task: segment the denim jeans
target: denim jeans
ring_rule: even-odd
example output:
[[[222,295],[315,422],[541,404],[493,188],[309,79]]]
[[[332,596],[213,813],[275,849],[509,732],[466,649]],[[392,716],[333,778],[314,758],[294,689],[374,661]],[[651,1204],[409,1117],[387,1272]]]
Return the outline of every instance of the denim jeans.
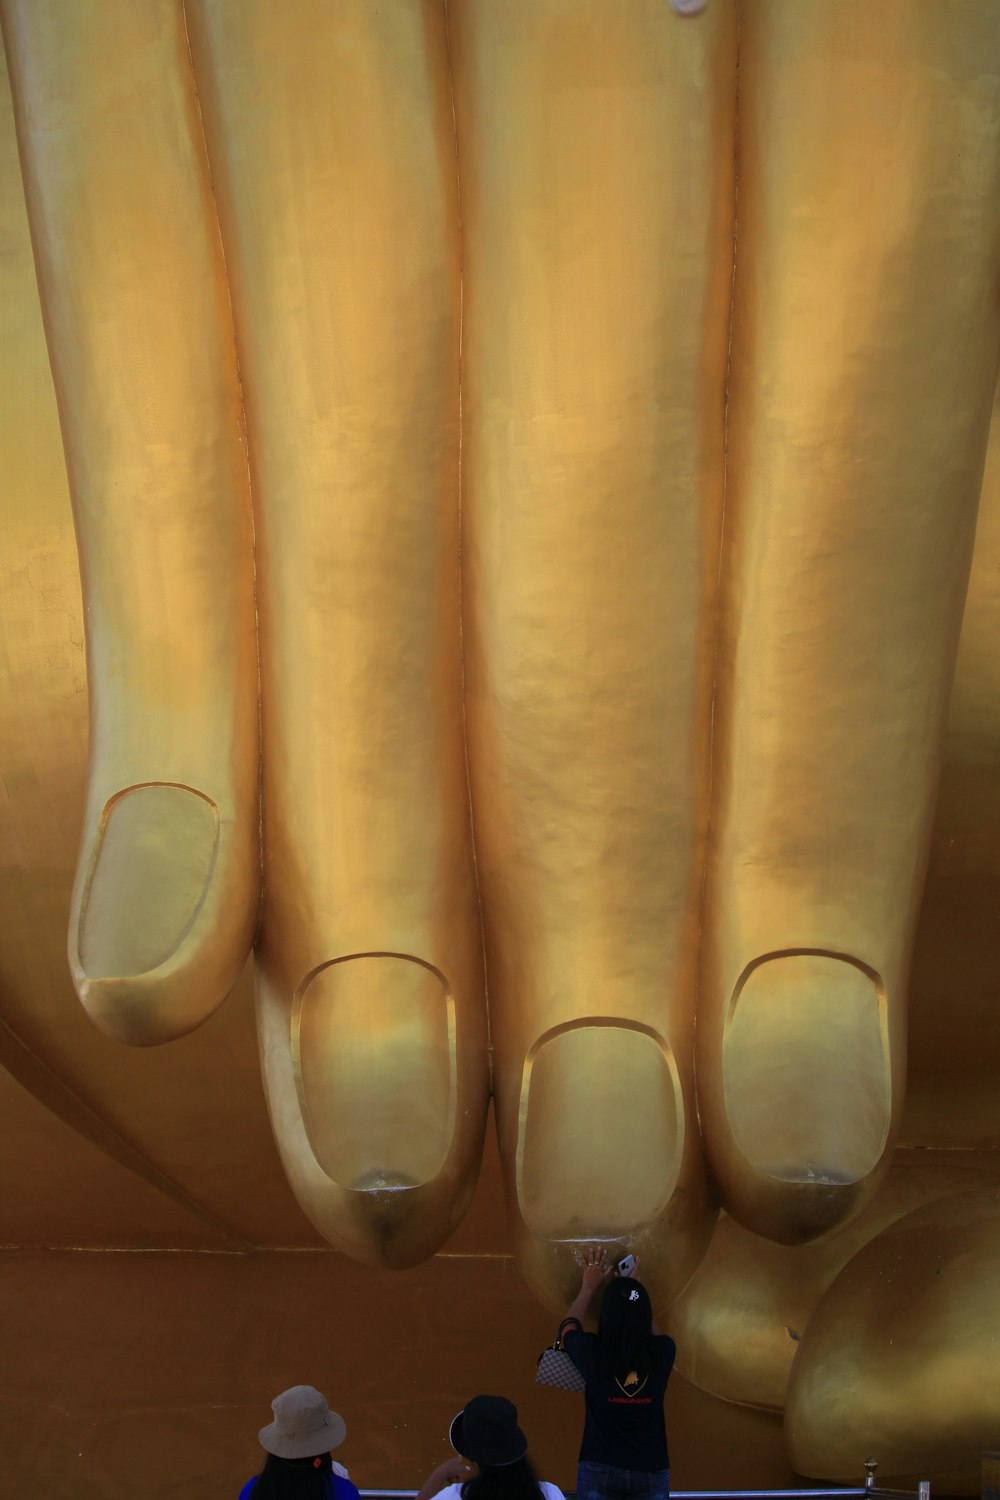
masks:
[[[669,1470],[655,1472],[633,1471],[580,1460],[578,1465],[576,1489],[578,1500],[666,1500],[669,1495]]]

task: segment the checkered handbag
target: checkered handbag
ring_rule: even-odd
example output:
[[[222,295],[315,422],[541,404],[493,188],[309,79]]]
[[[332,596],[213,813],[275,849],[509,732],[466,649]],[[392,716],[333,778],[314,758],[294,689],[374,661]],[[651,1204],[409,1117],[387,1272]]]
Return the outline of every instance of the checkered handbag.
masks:
[[[542,1351],[537,1360],[536,1375],[536,1382],[543,1385],[582,1393],[585,1389],[585,1380],[568,1355],[557,1338],[556,1342]]]

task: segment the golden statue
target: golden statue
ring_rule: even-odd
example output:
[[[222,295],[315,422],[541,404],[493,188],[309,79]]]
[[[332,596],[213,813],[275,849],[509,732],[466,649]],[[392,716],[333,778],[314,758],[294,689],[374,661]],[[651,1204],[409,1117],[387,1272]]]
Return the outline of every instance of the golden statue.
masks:
[[[998,1264],[995,1181],[977,1160],[910,1189],[891,1186],[904,1105],[907,993],[983,475],[1000,343],[1000,13],[992,0],[717,0],[687,21],[662,0],[465,0],[327,4],[327,0],[2,0],[33,246],[80,551],[91,697],[89,786],[68,943],[73,977],[86,1009],[107,1035],[143,1046],[183,1036],[206,1020],[237,981],[254,941],[260,1052],[274,1136],[296,1198],[323,1236],[354,1256],[397,1267],[428,1257],[457,1225],[474,1190],[492,1088],[510,1221],[528,1283],[554,1305],[566,1299],[577,1243],[595,1239],[640,1251],[658,1304],[676,1299],[690,1349],[729,1319],[707,1357],[719,1395],[781,1406],[794,1348],[743,1364],[747,1282],[779,1289],[790,1265],[806,1315],[853,1254],[917,1209]],[[857,1285],[841,1295],[860,1323],[815,1315],[795,1366],[793,1456],[804,1472],[838,1473],[848,1436],[826,1419],[832,1383],[879,1338]],[[971,1078],[963,1146],[1000,1144],[990,1092],[999,1060],[985,994],[968,1002],[984,1031],[978,1059],[949,1037],[954,1079]],[[985,1386],[971,1289],[968,1314],[930,1313],[936,1347],[966,1350],[970,1388]],[[996,745],[987,644],[969,692],[970,746]],[[954,1146],[945,1094],[904,1144]],[[925,1408],[888,1393],[884,1430],[912,1443]],[[969,615],[988,644],[998,605],[985,571]],[[958,1407],[927,1371],[931,1399],[956,1423]],[[980,1208],[933,1207],[963,1185]],[[958,862],[983,836],[968,823]]]

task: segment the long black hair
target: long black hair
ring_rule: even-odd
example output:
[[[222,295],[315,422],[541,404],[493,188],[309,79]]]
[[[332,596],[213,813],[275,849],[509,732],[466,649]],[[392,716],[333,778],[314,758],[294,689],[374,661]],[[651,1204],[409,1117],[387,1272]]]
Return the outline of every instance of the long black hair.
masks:
[[[463,1482],[461,1489],[462,1500],[544,1500],[536,1473],[526,1455],[511,1463],[492,1466],[482,1466],[474,1476]]]
[[[598,1331],[598,1362],[603,1374],[610,1379],[614,1379],[626,1395],[638,1394],[649,1375],[652,1353],[652,1309],[648,1293],[642,1284],[631,1278],[616,1278],[606,1284],[600,1308]]]
[[[270,1453],[250,1493],[250,1500],[331,1500],[334,1492],[331,1457],[329,1452],[315,1457],[296,1459],[284,1459]]]

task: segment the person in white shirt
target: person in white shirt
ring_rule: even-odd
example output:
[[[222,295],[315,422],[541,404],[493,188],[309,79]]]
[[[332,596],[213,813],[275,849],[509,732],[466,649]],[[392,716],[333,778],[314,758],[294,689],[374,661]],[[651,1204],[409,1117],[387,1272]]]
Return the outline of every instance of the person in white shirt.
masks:
[[[549,1482],[539,1481],[527,1455],[527,1439],[517,1423],[517,1407],[504,1397],[481,1395],[473,1398],[453,1420],[449,1430],[449,1439],[457,1456],[439,1465],[428,1477],[418,1494],[417,1500],[518,1500],[565,1500],[561,1490]]]

